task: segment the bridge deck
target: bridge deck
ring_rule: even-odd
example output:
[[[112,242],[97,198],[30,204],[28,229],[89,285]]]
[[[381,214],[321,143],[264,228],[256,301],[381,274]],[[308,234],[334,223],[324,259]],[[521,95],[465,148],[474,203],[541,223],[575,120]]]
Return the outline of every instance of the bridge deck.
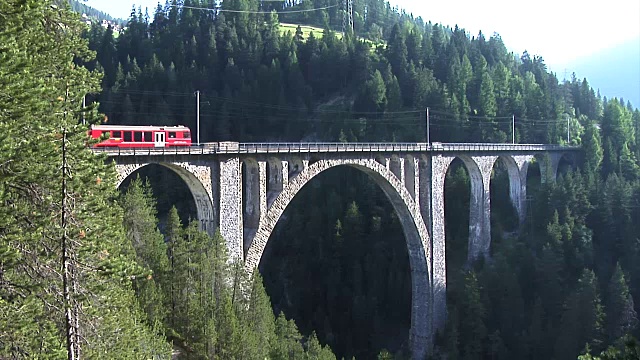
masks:
[[[94,148],[93,151],[97,153],[105,153],[109,156],[181,155],[235,154],[297,153],[312,153],[391,152],[471,152],[504,151],[568,151],[577,150],[581,147],[549,144],[513,144],[491,143],[364,143],[234,143],[225,142],[221,143],[209,143],[185,147],[155,148]]]

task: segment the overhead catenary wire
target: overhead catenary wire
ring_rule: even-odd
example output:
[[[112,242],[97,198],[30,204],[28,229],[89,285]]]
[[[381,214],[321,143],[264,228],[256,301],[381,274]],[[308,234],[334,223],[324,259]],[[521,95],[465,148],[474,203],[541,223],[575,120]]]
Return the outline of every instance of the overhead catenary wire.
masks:
[[[203,101],[211,100],[222,101],[229,103],[247,106],[294,111],[296,112],[303,111],[309,111],[308,108],[295,107],[252,101],[246,101],[206,94],[201,94]],[[512,123],[512,116],[495,116],[461,115],[455,114],[434,108],[430,106],[430,112],[434,119],[434,114],[446,116],[453,121],[474,120],[490,120],[494,122]],[[365,115],[378,115],[376,116],[391,114],[423,114],[426,110],[412,110],[373,112],[364,112],[348,110],[335,110],[313,109],[312,113],[321,113],[334,114],[338,113]],[[151,95],[168,96],[193,97],[193,92],[169,92],[145,90],[137,90],[119,89],[109,93],[114,94]],[[563,119],[535,119],[515,116],[516,126],[518,121],[522,124],[522,122],[547,123],[555,123],[567,120]]]
[[[465,118],[474,119],[507,119],[511,120],[512,116],[499,116],[501,117],[496,116],[492,116],[474,115],[465,115]],[[429,110],[433,113],[435,113],[443,115],[453,115],[453,114],[440,111],[436,109],[437,110]]]
[[[307,118],[303,119],[292,117],[274,116],[255,113],[235,114],[235,111],[224,114],[219,111],[210,111],[210,112],[200,114],[202,118],[213,118],[225,115],[230,117],[234,117],[240,115],[249,120],[256,121],[263,121],[265,120],[283,122],[299,122],[303,121],[313,123],[317,122],[326,123],[342,123],[347,122],[360,123],[364,120],[371,124],[406,125],[413,125],[410,123],[416,123],[420,120],[417,118],[402,118],[380,119],[367,119],[351,117],[347,118]],[[170,117],[174,115],[166,112],[156,111],[111,111],[110,114],[127,115],[169,116]],[[456,126],[454,123],[449,126]]]
[[[125,89],[121,89],[113,90],[111,89],[104,93],[112,94],[116,94],[121,93],[125,94],[146,95],[150,95],[173,96],[193,96],[192,92],[189,93],[185,92],[167,92],[159,91],[143,90]]]
[[[273,114],[265,114],[259,111],[261,109],[233,108],[229,108],[226,113],[219,110],[210,110],[201,114],[202,118],[210,118],[222,116],[238,117],[239,116],[251,120],[266,120],[280,122],[298,122],[302,121],[311,122],[338,123],[342,122],[346,123],[351,122],[358,123],[365,121],[375,124],[401,125],[408,122],[421,122],[421,117],[416,116],[414,117],[384,117],[380,118],[362,117],[360,113],[341,112],[347,117],[319,118],[317,116],[325,113],[319,112],[308,115],[316,115],[316,117],[311,117],[302,119],[290,116]],[[443,127],[460,128],[473,128],[499,126],[505,126],[510,124],[506,122],[495,123],[483,122],[466,122],[459,119],[451,118],[443,118],[435,116],[430,126],[433,128]],[[117,110],[109,111],[110,114],[129,115],[166,116],[170,117],[174,116],[174,111],[183,111],[188,110],[194,112],[191,106],[176,106],[166,105],[169,112],[163,111],[119,111]],[[551,120],[549,121],[538,121],[534,123],[516,123],[516,128],[521,128],[525,127],[531,131],[543,131],[547,129],[548,125],[558,122]],[[105,104],[119,104],[118,102],[112,101],[106,101]],[[420,127],[425,125],[420,123]]]
[[[385,112],[376,111],[370,112],[356,112],[350,109],[340,110],[297,107],[252,101],[209,95],[203,95],[202,100],[209,105],[201,115],[204,119],[219,118],[225,116],[232,118],[241,118],[245,121],[267,121],[271,123],[343,124],[363,125],[367,127],[384,126],[399,126],[405,128],[425,129],[422,116],[425,110],[409,110]],[[493,130],[509,133],[515,117],[515,129],[537,136],[549,130],[549,126],[558,125],[566,120],[560,119],[539,119],[521,118],[513,116],[495,116],[461,115],[448,112],[446,110],[430,108],[432,112],[430,128],[445,131],[458,128],[467,131],[480,131]],[[139,111],[108,111],[108,114],[122,116],[126,115],[174,118],[177,111],[191,114],[195,109],[185,101],[183,104],[170,101],[170,97],[192,97],[194,93],[119,89],[110,94],[152,95],[161,97],[167,101],[165,109],[139,109]],[[104,104],[119,105],[119,101],[105,100]],[[220,110],[223,103],[228,106],[225,111]],[[265,110],[274,110],[272,114],[264,114]],[[331,118],[323,117],[330,114]]]
[[[255,109],[254,110],[235,108],[231,108],[225,113],[218,110],[203,112],[200,117],[212,118],[226,115],[227,116],[236,117],[240,116],[249,119],[267,119],[271,121],[294,122],[304,121],[311,122],[360,122],[365,121],[377,124],[401,124],[405,122],[418,122],[422,119],[418,117],[407,117],[365,118],[356,114],[352,114],[347,117],[331,118],[323,118],[313,117],[301,119],[296,117],[273,114],[264,114]],[[480,127],[505,126],[510,125],[505,122],[498,123],[476,122],[456,122],[454,118],[449,120],[436,117],[432,117],[433,122],[429,125],[433,128],[440,127],[476,128]],[[191,106],[167,106],[169,112],[163,111],[119,111],[117,110],[109,111],[110,114],[131,115],[166,116],[171,117],[175,115],[173,111],[183,111],[187,110],[194,112]],[[515,124],[517,128],[526,128],[532,131],[542,131],[555,122],[552,121],[548,122],[526,123]],[[116,102],[108,102],[106,103],[117,104]],[[322,113],[314,115],[321,115]]]
[[[308,108],[295,107],[265,103],[253,101],[243,101],[232,98],[228,98],[204,94],[200,94],[203,101],[214,100],[246,106],[251,106],[275,109],[287,110],[299,112],[300,111],[309,111]],[[312,112],[334,114],[339,113],[375,115],[390,114],[419,114],[425,112],[422,110],[387,111],[385,112],[356,112],[348,110],[330,110],[314,109]],[[194,93],[181,93],[167,92],[136,90],[127,90],[119,89],[116,91],[111,91],[110,94],[119,94],[117,93],[136,95],[146,95],[173,96],[192,97]]]
[[[196,10],[201,10],[219,12],[235,13],[254,14],[270,14],[274,12],[281,14],[300,13],[317,11],[331,9],[340,6],[339,4],[334,4],[327,6],[309,9],[302,9],[282,11],[274,11],[276,10],[268,11],[239,10],[231,9],[225,9],[221,7],[209,8],[191,6],[183,5],[170,5],[173,7]]]

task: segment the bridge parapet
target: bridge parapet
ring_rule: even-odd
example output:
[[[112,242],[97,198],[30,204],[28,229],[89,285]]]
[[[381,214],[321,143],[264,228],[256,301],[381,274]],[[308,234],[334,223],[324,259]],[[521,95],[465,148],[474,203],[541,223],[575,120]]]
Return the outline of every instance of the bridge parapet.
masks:
[[[497,143],[432,143],[430,151],[437,152],[481,152],[504,151],[514,152],[547,151],[575,151],[580,150],[580,146],[567,146],[556,144],[519,144]]]
[[[379,152],[432,152],[436,153],[447,152],[486,152],[503,151],[520,152],[543,151],[576,151],[581,147],[549,144],[506,144],[484,143],[379,143],[257,143],[243,143],[221,142],[219,143],[209,143],[196,146],[186,147],[154,148],[96,148],[92,150],[97,153],[106,153],[108,157],[121,156],[152,156],[185,155],[239,154],[307,153],[345,153],[362,152],[366,153]]]

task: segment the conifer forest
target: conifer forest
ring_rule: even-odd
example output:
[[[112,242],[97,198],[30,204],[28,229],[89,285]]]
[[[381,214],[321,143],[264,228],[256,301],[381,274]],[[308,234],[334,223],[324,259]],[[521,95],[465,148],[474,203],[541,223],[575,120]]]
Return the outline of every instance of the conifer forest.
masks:
[[[531,164],[527,181],[527,215],[523,226],[510,202],[507,170],[496,164],[491,185],[491,254],[488,260],[468,265],[470,177],[461,160],[454,160],[445,180],[447,287],[447,327],[437,334],[429,359],[556,359],[640,359],[640,111],[622,98],[601,96],[585,78],[560,79],[548,69],[541,55],[509,52],[499,35],[470,34],[462,27],[446,27],[406,13],[382,0],[353,0],[353,28],[343,29],[343,1],[325,0],[170,0],[147,13],[133,7],[123,32],[82,22],[67,0],[0,0],[0,359],[410,359],[411,281],[407,246],[398,217],[383,191],[364,172],[343,166],[325,171],[301,190],[289,206],[271,236],[258,270],[248,278],[241,263],[230,258],[220,232],[211,237],[198,229],[194,200],[179,176],[160,166],[149,166],[135,173],[117,190],[115,166],[90,150],[88,124],[179,125],[196,128],[196,92],[200,93],[200,142],[426,142],[427,130],[431,141],[579,145],[582,149],[579,163],[561,163],[557,181],[542,181],[538,163]],[[87,7],[72,0],[75,10]]]

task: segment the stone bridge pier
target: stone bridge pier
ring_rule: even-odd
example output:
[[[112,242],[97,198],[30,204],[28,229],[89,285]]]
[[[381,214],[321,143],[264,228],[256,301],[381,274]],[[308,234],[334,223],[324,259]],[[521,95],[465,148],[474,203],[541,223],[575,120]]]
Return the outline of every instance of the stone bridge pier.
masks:
[[[445,177],[454,159],[460,159],[469,175],[471,185],[469,223],[468,263],[490,255],[491,238],[490,217],[490,184],[495,163],[500,161],[508,171],[510,199],[522,224],[525,218],[526,182],[529,164],[542,154],[547,154],[544,166],[540,166],[541,173],[551,180],[555,177],[560,159],[567,149],[547,146],[496,146],[492,144],[476,144],[472,147],[455,144],[435,148],[426,144],[409,144],[404,147],[394,145],[360,148],[355,144],[333,144],[318,148],[292,149],[291,144],[263,149],[240,145],[234,151],[202,153],[157,153],[109,154],[115,161],[119,177],[118,184],[141,167],[154,163],[170,168],[183,179],[193,194],[202,228],[212,234],[218,226],[227,244],[231,256],[244,261],[246,272],[250,274],[257,269],[272,232],[287,207],[304,186],[321,173],[334,167],[347,166],[357,169],[368,175],[384,192],[398,215],[406,241],[412,282],[412,299],[410,339],[413,359],[424,359],[432,349],[434,334],[444,328],[446,317]]]

